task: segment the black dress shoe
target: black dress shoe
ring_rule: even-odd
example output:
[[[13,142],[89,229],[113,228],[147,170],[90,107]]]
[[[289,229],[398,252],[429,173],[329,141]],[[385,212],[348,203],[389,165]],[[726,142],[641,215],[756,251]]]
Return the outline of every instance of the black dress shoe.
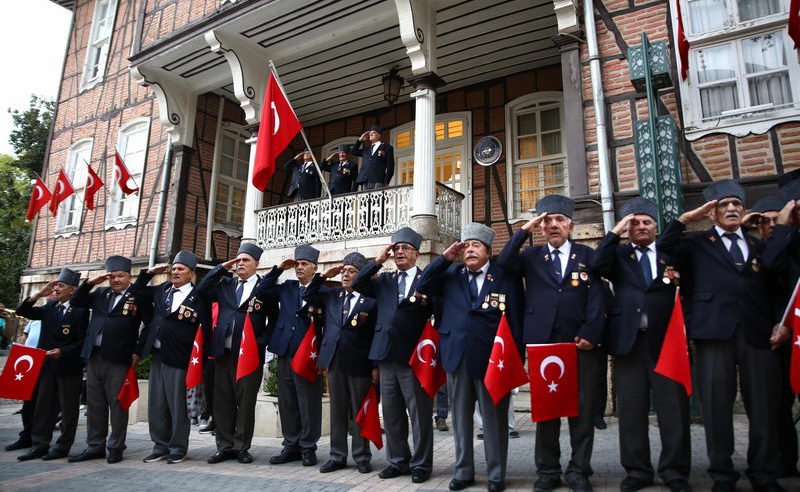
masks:
[[[463,480],[454,478],[451,481],[449,485],[449,490],[454,491],[462,490],[475,484],[474,479],[467,480]]]
[[[27,453],[17,457],[18,461],[26,461],[41,458],[47,454],[47,449],[35,448],[31,448]]]
[[[412,483],[422,483],[428,480],[431,476],[431,472],[422,469],[418,467],[412,470]]]
[[[654,482],[650,481],[648,482],[633,476],[628,476],[621,482],[620,487],[620,492],[635,492],[652,484]]]
[[[404,475],[408,475],[410,472],[406,470],[406,471],[392,465],[390,465],[379,473],[379,478],[384,479],[389,479],[398,477]]]
[[[239,463],[246,464],[252,463],[254,460],[253,456],[246,450],[241,450],[243,451],[239,451],[237,458]]]
[[[502,492],[506,487],[504,482],[494,481],[490,480],[487,485],[487,488],[488,492]]]
[[[207,459],[207,463],[212,464],[217,464],[233,458],[235,456],[228,452],[218,451],[216,453]]]
[[[296,451],[290,451],[284,448],[279,455],[271,457],[269,460],[269,464],[283,464],[295,461],[301,460],[302,458],[301,453]]]
[[[30,439],[25,439],[21,438],[11,444],[5,446],[5,451],[12,451],[29,448],[33,445]]]
[[[343,469],[347,467],[346,463],[333,460],[329,460],[320,467],[320,473],[328,473]]]
[[[556,476],[541,476],[534,484],[534,492],[549,492],[558,488],[561,484],[560,477]]]
[[[594,425],[596,429],[600,430],[604,430],[607,428],[607,424],[603,418],[598,418],[597,420],[596,418]]]
[[[105,451],[98,451],[94,452],[87,449],[78,455],[69,458],[68,461],[69,463],[73,463],[86,461],[94,459],[100,459],[105,458]]]
[[[62,459],[68,457],[68,451],[64,450],[53,450],[51,449],[46,455],[41,458],[44,460],[49,460]]]
[[[734,482],[728,481],[714,481],[712,487],[712,492],[735,492],[735,486]]]
[[[577,473],[571,473],[564,476],[567,484],[573,492],[589,492],[593,491],[593,488],[587,477],[581,474]]]
[[[373,469],[370,463],[368,462],[358,462],[356,465],[358,472],[364,474],[369,473],[373,471]]]
[[[316,455],[314,451],[308,451],[302,453],[302,466],[313,466],[318,463]]]
[[[114,450],[109,450],[109,453],[107,459],[107,463],[112,464],[118,463],[122,461],[123,459],[123,454],[122,450],[116,449],[112,449]]]
[[[675,479],[666,483],[666,486],[669,488],[670,492],[691,492],[691,487],[687,479]]]

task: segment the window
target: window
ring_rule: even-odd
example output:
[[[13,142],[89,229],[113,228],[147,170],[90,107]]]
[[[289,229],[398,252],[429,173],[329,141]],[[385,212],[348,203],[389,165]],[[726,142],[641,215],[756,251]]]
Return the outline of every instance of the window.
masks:
[[[96,0],[90,37],[88,45],[81,90],[88,89],[102,80],[105,71],[108,54],[113,31],[117,0]]]
[[[561,93],[538,93],[521,97],[509,103],[506,108],[507,148],[507,161],[509,181],[509,202],[512,208],[510,215],[519,217],[527,214],[543,196],[551,194],[567,194],[566,157],[563,131],[564,121]]]
[[[147,152],[149,132],[149,119],[144,118],[130,123],[121,129],[117,146],[117,150],[131,175],[132,179],[128,186],[139,188],[140,192],[126,195],[122,191],[113,178],[114,160],[113,154],[108,157],[110,163],[107,167],[112,177],[109,186],[111,190],[111,196],[107,204],[106,227],[121,227],[136,223],[138,215],[140,198],[143,181],[143,175]]]
[[[248,136],[245,132],[229,129],[223,131],[221,143],[214,212],[214,219],[215,229],[220,229],[240,236],[243,229],[245,196],[251,146],[246,141]]]
[[[714,131],[723,131],[739,136],[751,133],[763,133],[777,123],[792,120],[800,120],[800,65],[797,54],[787,33],[788,0],[674,0],[683,2],[684,23],[690,45],[689,62],[689,77],[680,83],[688,138],[692,140]]]
[[[56,232],[60,234],[76,233],[80,230],[83,208],[83,199],[87,177],[87,166],[91,162],[92,140],[88,139],[77,142],[70,147],[65,168],[65,173],[76,192],[59,204],[56,228]]]

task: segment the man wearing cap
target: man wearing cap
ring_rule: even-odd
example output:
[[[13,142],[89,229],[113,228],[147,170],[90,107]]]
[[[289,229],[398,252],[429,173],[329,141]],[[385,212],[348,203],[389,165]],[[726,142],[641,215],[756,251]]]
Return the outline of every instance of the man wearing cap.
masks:
[[[329,188],[331,195],[338,195],[355,191],[354,187],[354,183],[358,173],[358,164],[348,159],[350,149],[350,145],[340,145],[337,152],[332,153],[329,157],[323,160],[320,164],[321,169],[330,173],[330,177]],[[334,161],[338,158],[338,162]]]
[[[442,312],[436,324],[440,335],[440,359],[448,376],[448,389],[451,395],[456,456],[454,476],[449,486],[450,490],[461,490],[475,484],[475,469],[473,451],[473,412],[477,402],[482,419],[489,491],[504,491],[508,441],[508,418],[509,394],[496,405],[486,389],[484,379],[501,316],[505,310],[518,350],[522,345],[522,331],[523,295],[521,277],[513,272],[507,272],[490,259],[494,230],[482,224],[470,223],[463,229],[460,242],[455,242],[449,247],[425,269],[419,282],[418,291],[442,298]],[[458,259],[463,259],[463,263],[453,263]]]
[[[654,372],[674,304],[676,287],[680,281],[679,266],[674,259],[656,248],[658,209],[654,203],[639,196],[628,201],[621,209],[622,219],[602,240],[596,251],[592,272],[612,282],[614,294],[607,311],[606,346],[609,353],[615,357],[615,370],[621,463],[627,474],[620,487],[623,492],[632,492],[653,484],[654,470],[650,459],[649,428],[650,394],[654,397],[662,448],[657,469],[660,477],[672,492],[690,491],[688,480],[691,467],[689,401],[682,384]],[[627,231],[630,243],[621,243],[621,236]]]
[[[301,460],[305,467],[317,464],[316,451],[321,432],[322,404],[322,381],[318,376],[313,383],[292,371],[291,362],[309,328],[312,307],[302,298],[317,268],[319,251],[309,245],[299,245],[294,252],[294,258],[285,260],[271,270],[259,287],[259,293],[273,309],[279,308],[275,330],[269,342],[269,351],[278,356],[278,402],[283,440],[281,453],[270,458],[270,464],[281,464]],[[293,267],[297,280],[288,280],[280,284],[276,284],[282,273]]]
[[[321,192],[321,183],[311,155],[311,151],[302,151],[284,164],[284,169],[287,173],[291,173],[290,185],[287,194],[290,198],[294,197],[295,201],[300,201],[314,199],[319,197]]]
[[[17,314],[33,320],[41,320],[41,329],[37,347],[46,351],[47,356],[39,377],[31,436],[32,446],[28,453],[18,457],[20,461],[42,458],[46,460],[66,458],[74,441],[79,417],[79,404],[83,366],[80,353],[89,319],[88,309],[72,307],[70,301],[80,281],[80,273],[63,267],[57,280],[50,281],[38,292],[24,300],[16,310]],[[59,408],[62,415],[61,433],[54,447],[50,446]],[[44,306],[35,307],[36,301],[54,294],[55,300],[48,300]]]
[[[742,222],[743,227],[747,229],[757,229],[760,237],[763,241],[767,241],[772,234],[775,227],[777,218],[779,213],[786,203],[780,198],[776,196],[767,196],[758,200],[747,214],[743,217]]]
[[[317,361],[319,367],[327,373],[327,380],[330,397],[330,459],[319,468],[323,474],[347,467],[347,441],[349,422],[353,420],[352,445],[352,456],[360,473],[369,473],[372,469],[370,464],[371,456],[369,441],[360,435],[360,426],[355,420],[371,384],[371,374],[373,365],[368,356],[374,333],[376,317],[376,301],[354,291],[351,284],[367,261],[361,253],[353,252],[345,256],[342,264],[329,269],[322,274],[316,274],[308,285],[303,297],[309,304],[322,307],[324,313],[323,336]],[[327,287],[323,283],[341,273],[341,287]]]
[[[87,448],[79,455],[70,458],[69,462],[80,462],[104,457],[108,448],[107,463],[116,463],[122,460],[128,424],[128,410],[122,409],[117,398],[125,380],[129,367],[136,364],[140,357],[137,347],[142,322],[149,322],[152,312],[152,307],[131,284],[131,260],[122,256],[110,256],[105,263],[107,273],[85,280],[75,293],[71,301],[72,307],[91,308],[91,319],[80,355],[87,361]],[[109,280],[110,287],[91,288]],[[107,436],[110,411],[111,435]]]
[[[572,452],[564,477],[570,488],[577,491],[593,490],[587,478],[593,473],[590,463],[593,446],[596,396],[597,390],[596,375],[605,361],[604,354],[593,348],[602,341],[605,314],[602,282],[589,271],[594,256],[592,248],[570,241],[570,235],[574,226],[572,219],[575,204],[570,198],[559,195],[548,195],[537,202],[535,217],[514,233],[500,254],[498,262],[507,270],[520,272],[524,276],[526,284],[526,308],[523,327],[523,339],[526,344],[563,343],[575,342],[578,349],[579,416],[568,419]],[[535,491],[550,491],[560,486],[561,476],[559,435],[561,425],[560,418],[536,424],[535,461],[539,478],[534,485]],[[520,249],[537,227],[547,240],[547,244]]]
[[[394,155],[392,146],[381,141],[383,130],[379,125],[373,125],[369,130],[363,133],[353,146],[351,151],[352,155],[362,157],[361,169],[356,180],[356,185],[360,185],[362,189],[374,189],[388,186],[394,173]]]
[[[421,386],[409,365],[409,361],[427,321],[432,313],[431,299],[417,290],[422,271],[416,264],[423,237],[408,226],[396,232],[381,253],[362,268],[354,284],[354,289],[363,295],[376,299],[378,306],[378,317],[375,334],[368,357],[379,364],[373,372],[373,382],[380,382],[388,466],[378,476],[385,479],[411,474],[413,483],[423,483],[431,477],[433,453],[433,437],[432,400]],[[391,252],[397,271],[378,274]],[[414,439],[413,455],[408,445],[408,419],[410,415]]]
[[[143,296],[153,304],[153,317],[143,333],[141,350],[142,358],[152,353],[149,380],[148,417],[150,436],[154,443],[153,452],[142,460],[149,463],[166,459],[168,464],[178,463],[184,460],[188,447],[190,427],[186,399],[186,376],[197,331],[201,320],[209,318],[208,306],[196,291],[193,282],[198,257],[191,252],[182,250],[175,256],[172,265],[157,265],[141,272],[136,282]],[[170,279],[157,286],[147,287],[152,277],[170,271]]]
[[[214,357],[214,401],[213,418],[216,423],[216,440],[217,452],[206,460],[211,464],[216,464],[233,458],[244,464],[253,462],[253,456],[249,453],[255,425],[255,407],[262,380],[263,367],[260,363],[256,370],[240,379],[236,379],[238,361],[246,317],[249,315],[259,353],[259,360],[263,362],[267,342],[272,332],[273,316],[263,299],[258,296],[257,287],[260,278],[256,273],[263,250],[253,243],[242,243],[235,258],[214,267],[195,288],[207,304],[218,302],[217,324],[212,336],[209,355]],[[234,278],[226,275],[230,268],[234,269]]]
[[[712,490],[716,492],[733,491],[740,474],[734,469],[732,458],[734,448],[733,407],[737,392],[737,374],[749,421],[748,467],[746,472],[756,492],[785,490],[775,481],[778,474],[776,401],[779,395],[779,358],[770,345],[780,343],[777,332],[773,334],[775,320],[774,297],[775,277],[760,259],[764,243],[742,232],[741,224],[744,213],[745,190],[735,181],[727,179],[712,183],[704,190],[705,204],[682,215],[667,226],[658,243],[658,249],[678,259],[685,267],[688,280],[685,284],[687,335],[693,340],[696,348],[695,368],[698,393],[701,401],[709,462],[708,472],[714,482]],[[715,225],[704,231],[686,233],[686,226],[710,216]]]

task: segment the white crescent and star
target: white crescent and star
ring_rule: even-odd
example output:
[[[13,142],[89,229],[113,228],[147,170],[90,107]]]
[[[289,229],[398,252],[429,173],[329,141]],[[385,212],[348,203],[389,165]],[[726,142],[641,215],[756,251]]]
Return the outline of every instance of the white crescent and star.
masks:
[[[501,356],[504,355],[505,349],[505,340],[499,336],[495,336],[493,344],[500,344],[501,348]],[[504,367],[504,360],[500,359],[496,362],[490,358],[490,363],[496,363],[498,369],[502,371]]]
[[[25,371],[21,371],[26,373],[30,371],[34,365],[34,361],[31,355],[22,355],[17,358],[14,363],[14,370],[16,371],[18,370],[18,366],[21,361],[27,362],[28,363],[28,367]]]
[[[419,342],[416,349],[418,360],[423,363],[429,363],[433,366],[435,366],[435,357],[430,362],[425,360],[424,359],[421,354],[421,351],[425,346],[430,345],[433,349],[435,354],[437,353],[436,346],[431,339],[424,339]]]
[[[560,369],[560,374],[558,378],[559,379],[563,378],[565,371],[565,366],[563,361],[559,356],[550,355],[552,356],[545,357],[540,364],[540,372],[542,379],[546,380],[545,371],[548,365],[552,364],[556,364]],[[548,386],[550,392],[556,392],[558,385],[553,379]]]
[[[64,184],[62,181],[58,181],[57,184],[57,190],[56,194],[59,195],[64,191]]]
[[[37,196],[36,201],[41,200],[44,194],[44,192],[40,185],[36,184],[35,188],[37,192]]]
[[[366,414],[369,406],[370,400],[368,399],[364,402],[362,410],[364,414]]]
[[[311,344],[312,346],[312,350],[310,354],[310,357],[312,360],[317,358],[317,353],[314,349],[317,337],[316,336],[313,336]]]
[[[198,352],[199,354],[200,349],[198,344],[196,340],[195,342],[194,340],[193,345],[194,350]]]
[[[280,128],[280,120],[279,115],[277,111],[276,106],[274,101],[271,102],[271,107],[273,114],[273,133],[272,131],[273,136],[276,135]]]

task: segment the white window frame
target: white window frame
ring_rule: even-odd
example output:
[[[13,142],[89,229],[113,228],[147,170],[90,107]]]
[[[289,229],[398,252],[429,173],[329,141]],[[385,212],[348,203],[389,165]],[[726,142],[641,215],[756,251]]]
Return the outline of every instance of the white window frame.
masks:
[[[106,177],[106,186],[111,191],[106,201],[106,212],[105,229],[121,229],[137,223],[143,189],[143,183],[147,165],[147,159],[149,151],[150,137],[150,117],[141,117],[130,121],[120,128],[116,148],[129,171],[139,190],[136,194],[124,195],[114,179],[114,155],[107,156]],[[143,151],[142,165],[140,170],[132,166],[127,147],[129,135],[139,131],[138,127],[142,127],[145,134],[145,143]],[[124,215],[118,213],[117,209],[122,201],[135,203],[134,209],[135,213]]]
[[[59,204],[55,231],[58,236],[69,236],[80,232],[84,205],[84,196],[87,172],[87,163],[91,162],[93,143],[93,138],[84,138],[72,144],[68,150],[67,159],[63,168],[67,177],[76,192]]]
[[[516,190],[515,177],[515,170],[516,166],[548,164],[558,162],[562,163],[564,180],[563,185],[565,194],[569,195],[569,172],[567,154],[566,129],[563,93],[559,91],[542,91],[521,96],[507,103],[505,107],[506,128],[505,159],[506,163],[507,197],[508,214],[511,222],[530,219],[532,215],[529,210],[516,210],[515,199]],[[532,159],[521,160],[517,158],[517,115],[529,112],[529,107],[533,104],[550,104],[559,106],[561,142],[561,154],[539,157]],[[542,111],[541,107],[530,111]],[[543,108],[548,110],[553,106]]]
[[[248,146],[251,154],[254,150],[253,146],[247,142],[251,138],[249,133],[242,126],[232,122],[225,122],[218,139],[220,161],[221,161],[222,145],[224,135],[235,136],[239,139],[234,147],[234,169],[235,169],[240,143],[244,143]],[[210,211],[213,225],[212,231],[220,231],[231,237],[241,237],[243,233],[244,220],[236,229],[231,221],[220,222],[216,220],[216,208],[222,206],[228,207],[228,203],[222,204],[213,196],[213,209]],[[246,175],[240,180],[232,176],[222,175],[220,163],[213,177],[214,182],[212,187],[216,195],[220,183],[241,188],[246,197],[247,189],[247,182],[248,176]],[[243,203],[243,214],[248,213]],[[247,172],[249,172],[249,168],[250,156],[247,160],[248,167]],[[230,210],[226,210],[226,216],[230,217]],[[231,198],[231,192],[228,195],[228,202]]]
[[[88,90],[103,80],[107,65],[109,51],[114,32],[114,27],[117,8],[117,0],[95,0],[92,23],[81,82],[81,91]],[[103,17],[98,16],[101,5],[108,5]],[[94,67],[98,67],[96,73],[92,74]]]
[[[736,22],[738,7],[736,0],[727,0],[728,11],[732,21],[730,26],[699,34],[692,33],[689,4],[686,0],[670,0],[670,14],[672,19],[674,47],[677,51],[677,2],[681,1],[681,8],[687,40],[689,44],[689,65],[686,81],[680,77],[680,60],[676,51],[674,58],[677,64],[678,84],[681,96],[685,130],[684,135],[690,142],[712,133],[725,133],[740,137],[751,134],[763,134],[776,125],[790,121],[800,121],[800,54],[793,47],[793,41],[788,36],[787,29],[789,0],[782,0],[781,12],[764,18],[742,22]],[[778,31],[783,33],[790,83],[794,104],[777,110],[765,109],[748,110],[746,103],[749,98],[746,75],[740,41],[762,34],[768,34]],[[708,48],[733,43],[734,57],[738,60],[737,81],[741,111],[703,121],[700,94],[700,86],[696,70],[696,54],[698,49]]]

